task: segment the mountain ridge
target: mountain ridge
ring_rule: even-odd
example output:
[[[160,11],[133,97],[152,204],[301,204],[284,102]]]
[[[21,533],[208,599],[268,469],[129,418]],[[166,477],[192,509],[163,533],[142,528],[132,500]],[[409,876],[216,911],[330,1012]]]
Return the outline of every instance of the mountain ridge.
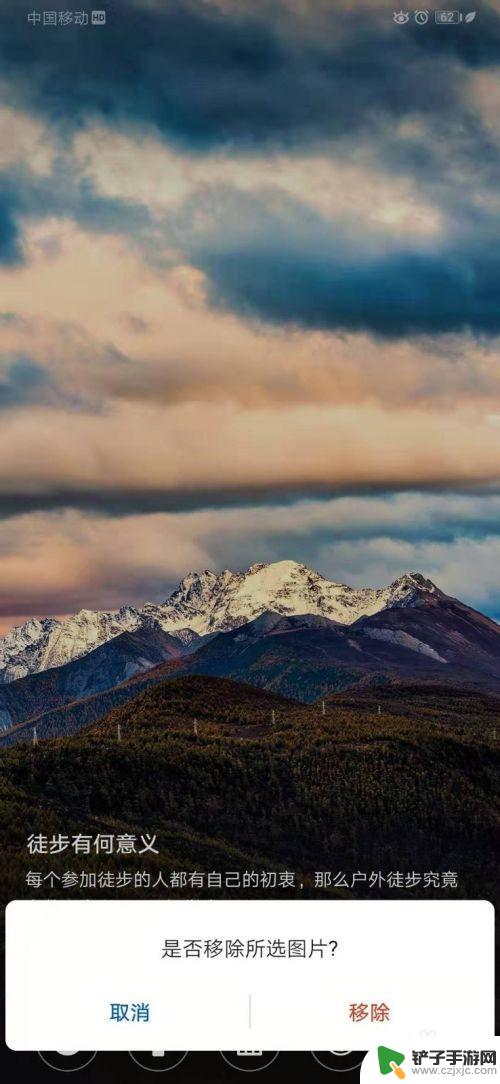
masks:
[[[270,563],[255,563],[243,572],[215,572],[188,573],[163,604],[145,603],[143,607],[124,606],[114,611],[95,611],[84,609],[66,618],[33,618],[24,624],[9,631],[0,641],[0,684],[10,683],[24,677],[63,665],[84,656],[125,632],[134,632],[142,628],[156,628],[177,638],[186,651],[198,646],[199,638],[240,627],[269,610],[287,616],[310,614],[327,618],[345,626],[394,606],[417,606],[422,596],[442,595],[438,587],[420,573],[406,573],[384,588],[355,588],[330,580],[295,560]]]
[[[36,723],[39,738],[74,733],[134,696],[143,688],[190,674],[242,682],[307,703],[338,692],[401,682],[438,684],[453,689],[500,692],[500,627],[487,617],[436,589],[417,590],[412,578],[409,593],[405,581],[401,586],[402,592],[393,605],[347,625],[316,614],[289,615],[269,610],[235,628],[197,638],[190,646],[153,624],[118,636],[79,659],[10,683],[0,684],[0,745],[29,738]]]

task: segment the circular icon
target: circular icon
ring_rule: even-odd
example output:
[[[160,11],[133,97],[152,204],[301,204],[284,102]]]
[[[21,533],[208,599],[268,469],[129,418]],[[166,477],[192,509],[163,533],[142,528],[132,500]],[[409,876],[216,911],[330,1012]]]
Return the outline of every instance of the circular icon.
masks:
[[[421,9],[416,11],[414,17],[415,21],[419,25],[424,25],[428,22],[429,18],[429,13],[426,9]]]
[[[221,1052],[221,1056],[228,1065],[243,1072],[256,1072],[267,1068],[274,1062],[279,1052],[248,1051],[226,1052]]]
[[[312,1054],[314,1058],[322,1067],[331,1071],[341,1073],[359,1069],[366,1055],[366,1051],[330,1051],[314,1052],[313,1050]]]
[[[78,1071],[84,1069],[94,1060],[97,1052],[56,1051],[50,1052],[39,1052],[39,1056],[44,1063],[49,1067],[57,1071],[69,1073]]]
[[[150,1053],[141,1051],[142,1052],[129,1052],[131,1058],[136,1064],[147,1071],[160,1073],[169,1071],[176,1068],[183,1062],[189,1052],[154,1051]]]

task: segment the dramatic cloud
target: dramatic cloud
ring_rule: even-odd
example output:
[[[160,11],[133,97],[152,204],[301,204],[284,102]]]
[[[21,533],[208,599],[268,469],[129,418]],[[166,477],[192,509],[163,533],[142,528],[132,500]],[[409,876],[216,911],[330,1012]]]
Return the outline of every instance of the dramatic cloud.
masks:
[[[383,0],[316,0],[109,0],[107,27],[31,26],[16,0],[4,0],[0,36],[0,620],[6,625],[31,613],[55,613],[162,597],[189,568],[233,566],[286,557],[301,558],[337,580],[384,583],[413,566],[432,576],[445,588],[494,613],[500,613],[498,506],[500,489],[500,128],[499,124],[500,0],[483,3],[474,23],[454,29],[398,27]]]
[[[404,494],[396,496],[346,497],[328,501],[304,501],[267,507],[141,516],[128,515],[110,530],[107,519],[70,512],[46,515],[40,513],[11,520],[4,530],[0,551],[0,623],[20,622],[27,614],[62,614],[85,606],[119,608],[124,598],[139,605],[149,599],[163,602],[187,569],[243,569],[256,560],[280,560],[294,553],[332,579],[358,585],[389,583],[406,570],[424,570],[442,589],[494,614],[500,615],[500,497]]]
[[[44,370],[38,365],[29,359],[25,358],[19,358],[10,362],[4,367],[0,367],[0,411],[12,409],[31,403],[43,402],[50,388],[50,379]]]
[[[0,294],[8,312],[0,325],[1,353],[7,358],[28,356],[45,369],[62,396],[72,397],[110,414],[118,402],[163,404],[165,409],[181,402],[233,403],[245,408],[267,407],[275,410],[303,404],[376,404],[393,409],[410,406],[445,413],[448,408],[490,413],[500,411],[500,355],[495,341],[476,341],[470,336],[446,336],[439,339],[375,341],[368,335],[339,335],[249,324],[228,313],[207,309],[205,276],[184,265],[159,274],[142,263],[137,253],[117,238],[92,235],[64,224],[52,222],[30,228],[25,237],[29,261],[13,275],[10,269],[0,270]]]
[[[70,506],[121,514],[135,509],[143,512],[255,502],[256,497],[268,502],[283,495],[418,487],[451,488],[498,483],[500,429],[474,414],[454,417],[417,410],[392,412],[373,407],[314,408],[307,405],[277,412],[267,409],[242,411],[227,404],[190,403],[177,406],[168,411],[150,406],[121,407],[110,414],[91,414],[47,411],[40,407],[35,412],[6,414],[0,433],[0,511],[7,515],[17,511]]]
[[[414,25],[402,34],[383,4],[299,5],[293,3],[221,4],[199,0],[172,0],[166,5],[141,0],[109,0],[107,29],[64,27],[64,48],[59,34],[30,27],[16,0],[6,0],[3,6],[0,51],[3,69],[13,97],[50,118],[58,127],[69,129],[95,117],[112,118],[114,123],[153,126],[166,138],[201,147],[238,142],[251,148],[257,143],[278,143],[282,145],[348,135],[380,124],[381,116],[393,122],[406,115],[452,115],[463,94],[462,69],[485,67],[499,61],[500,18],[492,5],[484,4],[480,26],[446,37],[431,25],[424,34]],[[29,62],[30,78],[24,76]]]
[[[232,198],[220,208],[211,229],[203,222],[200,239],[192,244],[191,259],[208,275],[212,300],[247,315],[282,324],[353,331],[367,331],[390,338],[419,334],[437,334],[472,329],[481,333],[496,334],[500,333],[500,230],[494,218],[478,224],[478,233],[489,231],[489,241],[479,246],[476,233],[461,237],[452,236],[432,250],[380,246],[374,238],[349,235],[341,221],[332,226],[299,204],[281,200],[279,207]],[[224,233],[220,230],[222,218],[227,223]]]
[[[21,248],[19,231],[15,215],[15,201],[8,195],[3,195],[0,187],[0,264],[15,264],[19,262],[21,258]]]
[[[446,218],[447,200],[442,208],[436,204],[436,193],[428,194],[411,174],[391,173],[377,159],[376,148],[369,143],[358,146],[354,154],[333,155],[331,146],[320,153],[307,152],[288,154],[282,152],[245,154],[235,148],[209,153],[184,154],[148,135],[141,134],[139,155],[137,151],[137,138],[103,124],[89,127],[75,136],[73,148],[79,168],[88,179],[96,193],[109,198],[146,204],[154,215],[168,222],[168,214],[200,191],[230,189],[251,195],[258,191],[292,198],[312,207],[325,218],[346,218],[359,226],[362,221],[370,231],[378,229],[382,235],[416,238],[440,236]],[[478,190],[478,179],[476,175],[475,194]]]

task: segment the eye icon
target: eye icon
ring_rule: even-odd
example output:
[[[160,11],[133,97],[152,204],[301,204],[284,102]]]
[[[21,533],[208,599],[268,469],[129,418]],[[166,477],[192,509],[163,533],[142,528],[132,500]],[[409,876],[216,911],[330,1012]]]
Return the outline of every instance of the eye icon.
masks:
[[[394,22],[400,25],[404,24],[408,22],[410,17],[408,12],[401,11],[397,12],[394,12],[393,17]]]

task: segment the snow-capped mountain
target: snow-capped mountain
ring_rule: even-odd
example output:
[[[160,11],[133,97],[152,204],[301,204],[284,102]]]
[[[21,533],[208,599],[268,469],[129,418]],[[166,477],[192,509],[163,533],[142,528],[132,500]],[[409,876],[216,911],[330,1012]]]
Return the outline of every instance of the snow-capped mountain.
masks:
[[[254,564],[246,572],[192,573],[186,576],[164,604],[147,603],[142,609],[126,606],[116,611],[83,611],[64,619],[33,619],[22,626],[11,630],[0,642],[0,683],[11,682],[28,675],[56,667],[83,656],[122,633],[155,626],[176,636],[186,648],[200,636],[231,630],[252,621],[263,613],[271,611],[287,616],[313,614],[346,625],[389,608],[416,605],[425,595],[442,593],[419,573],[406,574],[384,589],[354,588],[330,581],[304,565],[290,560],[270,564]]]
[[[63,620],[48,618],[40,620],[32,619],[22,626],[12,629],[0,642],[0,682],[9,682],[33,673],[53,668],[86,654],[124,631],[131,631],[140,625],[140,614],[131,607],[125,607],[117,612],[96,612],[85,610]]]
[[[309,614],[325,617],[343,624],[351,624],[361,617],[371,615],[391,606],[411,604],[422,592],[436,592],[437,588],[418,573],[405,575],[387,587],[379,589],[356,588],[330,581],[303,565],[290,560],[269,564],[254,564],[246,572],[236,573],[227,570],[217,575],[210,571],[189,574],[162,607],[145,606],[142,613],[154,613],[166,631],[173,632],[187,626],[201,635],[232,629],[251,621],[262,613],[272,611],[287,616]]]

